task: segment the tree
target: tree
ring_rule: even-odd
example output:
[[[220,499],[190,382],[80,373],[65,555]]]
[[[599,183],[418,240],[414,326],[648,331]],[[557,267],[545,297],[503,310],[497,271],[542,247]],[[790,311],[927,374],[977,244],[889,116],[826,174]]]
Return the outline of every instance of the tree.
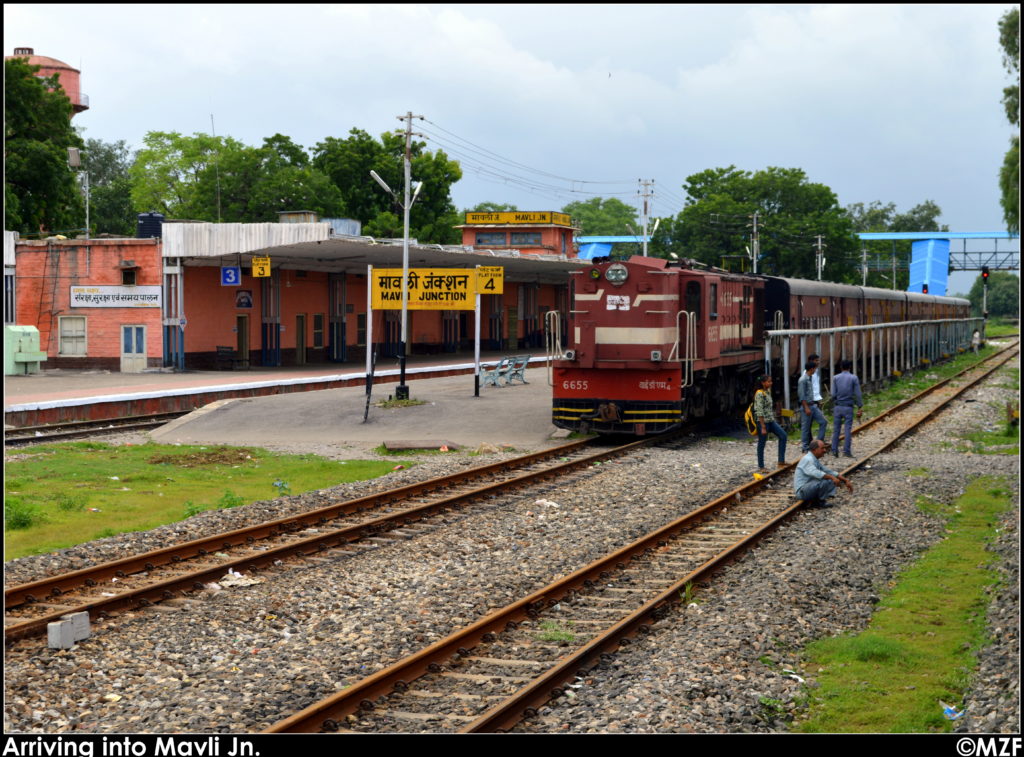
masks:
[[[403,136],[385,132],[379,142],[364,131],[353,127],[346,139],[328,137],[314,147],[312,165],[330,178],[341,194],[347,215],[362,222],[364,230],[369,234],[393,229],[392,216],[402,219],[403,208],[371,178],[370,171],[374,170],[401,199],[403,193],[405,141]],[[411,180],[424,183],[410,212],[410,236],[421,242],[456,244],[462,239],[455,227],[460,219],[450,196],[450,187],[463,176],[458,162],[449,159],[443,151],[430,152],[425,149],[427,143],[414,141],[410,145]]]
[[[1003,49],[1003,64],[1011,76],[1016,76],[1016,81],[1008,87],[1004,88],[1003,102],[1007,117],[1011,124],[1019,129],[1020,123],[1020,62],[1019,39],[1019,7],[1015,7],[1004,14],[999,23],[1000,43]],[[1004,163],[1000,171],[1001,202],[1005,221],[1010,232],[1019,232],[1019,192],[1020,138],[1019,133],[1011,137],[1011,145],[1004,159]]]
[[[139,151],[130,170],[132,203],[137,212],[157,211],[168,217],[185,218],[197,220],[217,220],[217,206],[197,201],[196,192],[200,179],[209,169],[215,178],[220,164],[234,152],[241,151],[245,146],[230,137],[219,137],[198,133],[190,137],[174,132],[148,132],[143,139],[145,147]]]
[[[518,207],[512,204],[499,203],[487,201],[479,203],[473,207],[465,210],[464,213],[487,213],[510,212],[518,211]]]
[[[88,171],[90,192],[89,203],[89,220],[91,233],[110,233],[129,236],[134,235],[137,227],[137,220],[132,208],[131,195],[131,182],[129,170],[134,158],[125,140],[109,143],[90,138],[86,140],[83,152],[83,168]]]
[[[1020,278],[1012,273],[1004,271],[991,271],[988,283],[987,304],[988,311],[991,316],[1009,316],[1016,317],[1019,313],[1019,296]],[[982,314],[983,289],[984,285],[983,276],[978,275],[967,296],[970,301],[973,315],[978,316]]]
[[[5,229],[31,234],[44,230],[63,231],[83,226],[84,204],[75,176],[69,168],[67,148],[82,146],[82,141],[71,126],[72,105],[59,83],[57,74],[42,79],[36,75],[40,67],[28,65],[24,58],[5,59],[5,140],[4,144],[5,172]]]
[[[638,226],[637,210],[615,198],[595,197],[587,200],[572,202],[563,207],[562,212],[571,216],[575,225],[579,227],[581,236],[625,235],[632,235]]]
[[[840,206],[833,191],[825,185],[810,182],[802,169],[772,167],[753,173],[730,167],[710,169],[688,177],[683,187],[687,195],[687,203],[671,228],[672,238],[667,244],[682,257],[692,258],[715,265],[747,255],[747,249],[753,250],[753,217],[756,210],[760,251],[758,272],[789,277],[816,278],[816,237],[821,234],[827,266],[823,278],[833,281],[851,281],[856,274],[850,259],[857,249],[851,221]]]
[[[322,216],[334,217],[344,215],[344,205],[339,191],[325,175],[310,165],[305,151],[285,136],[278,134],[265,139],[263,147],[249,147],[231,138],[198,134],[188,137],[175,133],[149,132],[145,138],[146,149],[141,150],[130,170],[132,182],[132,200],[137,211],[157,210],[171,217],[228,222],[277,222],[279,210],[311,210]]]

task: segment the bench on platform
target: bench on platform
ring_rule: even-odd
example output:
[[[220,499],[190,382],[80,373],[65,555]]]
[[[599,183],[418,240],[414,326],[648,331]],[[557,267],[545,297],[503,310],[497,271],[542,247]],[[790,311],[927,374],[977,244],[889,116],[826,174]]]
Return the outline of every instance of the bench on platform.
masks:
[[[500,382],[504,381],[504,385],[511,385],[513,380],[517,379],[526,385],[525,370],[532,356],[528,355],[506,356],[492,367],[482,366],[482,379],[481,386],[491,385],[497,387],[502,386]]]
[[[530,355],[513,356],[513,362],[505,378],[506,384],[511,385],[516,378],[524,384],[528,383],[525,379],[525,370],[528,366],[530,360],[532,356]]]
[[[240,366],[246,368],[248,367],[246,359],[239,357],[234,348],[230,346],[216,346],[216,357],[217,365],[220,366],[227,363],[231,365],[231,369],[238,369]]]

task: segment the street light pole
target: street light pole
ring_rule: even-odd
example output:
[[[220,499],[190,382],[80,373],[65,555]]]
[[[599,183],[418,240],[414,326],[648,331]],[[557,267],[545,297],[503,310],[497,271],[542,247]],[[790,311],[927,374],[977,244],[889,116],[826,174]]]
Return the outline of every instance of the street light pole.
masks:
[[[400,371],[400,381],[395,392],[396,399],[409,399],[409,391],[405,382],[408,308],[409,237],[409,213],[411,206],[415,201],[424,183],[419,181],[410,198],[411,164],[407,155],[404,167],[405,186],[404,191],[404,201],[400,203],[404,212],[402,292],[402,309],[399,353]],[[369,175],[399,203],[398,197],[376,172],[371,170]]]

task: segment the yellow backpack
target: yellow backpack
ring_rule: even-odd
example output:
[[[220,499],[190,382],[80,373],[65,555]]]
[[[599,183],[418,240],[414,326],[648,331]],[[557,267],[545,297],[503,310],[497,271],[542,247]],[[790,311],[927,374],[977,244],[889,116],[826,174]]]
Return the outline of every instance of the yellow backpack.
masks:
[[[758,423],[753,410],[753,401],[748,407],[744,415],[744,420],[748,431],[750,435],[758,435]],[[760,393],[764,390],[758,390],[755,394],[755,398]]]

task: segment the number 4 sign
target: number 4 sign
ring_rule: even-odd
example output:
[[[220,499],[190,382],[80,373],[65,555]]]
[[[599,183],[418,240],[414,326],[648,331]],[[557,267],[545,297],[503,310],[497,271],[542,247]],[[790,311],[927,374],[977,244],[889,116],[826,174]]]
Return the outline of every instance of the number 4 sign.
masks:
[[[503,276],[504,270],[502,266],[477,266],[477,292],[480,294],[503,294]]]

